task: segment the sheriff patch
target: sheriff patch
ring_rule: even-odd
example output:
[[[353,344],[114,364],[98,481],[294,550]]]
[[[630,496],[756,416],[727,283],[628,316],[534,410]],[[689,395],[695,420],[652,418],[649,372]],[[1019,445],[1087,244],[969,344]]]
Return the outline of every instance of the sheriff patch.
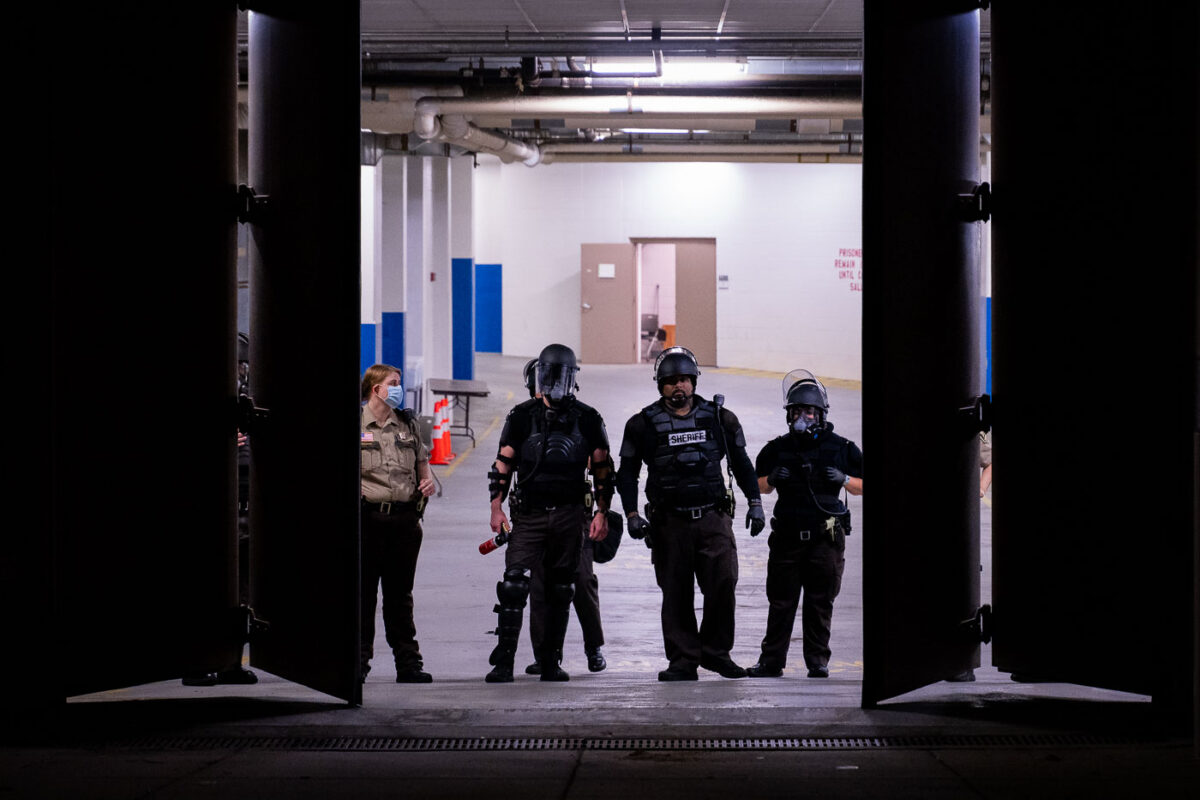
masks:
[[[708,435],[708,430],[697,430],[693,431],[676,433],[669,434],[668,443],[671,446],[678,446],[697,443],[701,443],[707,441]]]

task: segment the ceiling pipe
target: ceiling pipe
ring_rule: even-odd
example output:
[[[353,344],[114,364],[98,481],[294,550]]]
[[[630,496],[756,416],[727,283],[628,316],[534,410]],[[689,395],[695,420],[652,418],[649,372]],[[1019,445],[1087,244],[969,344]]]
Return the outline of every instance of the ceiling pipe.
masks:
[[[481,129],[468,121],[467,116],[479,115],[513,118],[565,117],[595,119],[615,128],[649,118],[684,121],[696,117],[712,117],[761,119],[772,118],[853,118],[861,116],[861,98],[856,94],[801,97],[642,95],[627,92],[622,95],[592,93],[560,96],[526,96],[495,98],[465,98],[423,97],[415,103],[414,130],[421,138],[456,144],[472,151],[492,153],[507,161],[520,160],[530,167],[541,163],[543,151],[538,145]]]

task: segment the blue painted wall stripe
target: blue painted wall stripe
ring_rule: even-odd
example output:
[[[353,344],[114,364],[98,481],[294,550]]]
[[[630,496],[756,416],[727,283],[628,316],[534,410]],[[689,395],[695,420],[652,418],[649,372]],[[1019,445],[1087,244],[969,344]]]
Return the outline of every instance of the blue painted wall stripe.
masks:
[[[502,264],[480,264],[476,266],[475,299],[475,350],[479,352],[502,353]]]
[[[405,312],[382,312],[382,337],[380,362],[393,365],[403,370],[405,366]]]
[[[986,360],[985,365],[986,386],[985,391],[989,396],[992,394],[992,298],[988,296],[985,300],[985,356]]]
[[[360,376],[372,365],[375,363],[375,349],[376,327],[373,323],[364,323],[360,325]]]
[[[474,376],[474,264],[471,258],[453,258],[451,265],[452,293],[452,375],[455,380],[472,380]]]

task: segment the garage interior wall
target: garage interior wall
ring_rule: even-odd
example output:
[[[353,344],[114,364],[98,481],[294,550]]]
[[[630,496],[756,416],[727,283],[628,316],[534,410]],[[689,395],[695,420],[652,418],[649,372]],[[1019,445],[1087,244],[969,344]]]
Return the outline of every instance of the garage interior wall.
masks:
[[[474,173],[474,243],[476,262],[504,264],[503,339],[505,355],[534,356],[550,340],[580,348],[580,243],[626,242],[635,237],[716,238],[717,253],[718,365],[784,371],[801,364],[822,376],[861,379],[861,166],[857,164],[665,163],[558,163],[531,168],[481,157]]]

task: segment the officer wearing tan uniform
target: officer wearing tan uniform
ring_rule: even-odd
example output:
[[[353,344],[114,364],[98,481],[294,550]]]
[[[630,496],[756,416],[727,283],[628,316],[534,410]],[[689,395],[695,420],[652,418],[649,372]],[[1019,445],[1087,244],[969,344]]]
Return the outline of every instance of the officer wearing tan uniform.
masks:
[[[429,456],[415,421],[407,410],[401,409],[404,397],[400,370],[388,364],[375,364],[364,373],[362,384],[361,435],[361,552],[362,576],[360,647],[361,677],[365,681],[373,654],[376,602],[381,581],[384,600],[383,613],[386,639],[394,654],[398,683],[427,683],[433,679],[424,671],[413,618],[413,588],[416,564],[422,540],[421,520],[426,500],[436,490],[429,467]]]

